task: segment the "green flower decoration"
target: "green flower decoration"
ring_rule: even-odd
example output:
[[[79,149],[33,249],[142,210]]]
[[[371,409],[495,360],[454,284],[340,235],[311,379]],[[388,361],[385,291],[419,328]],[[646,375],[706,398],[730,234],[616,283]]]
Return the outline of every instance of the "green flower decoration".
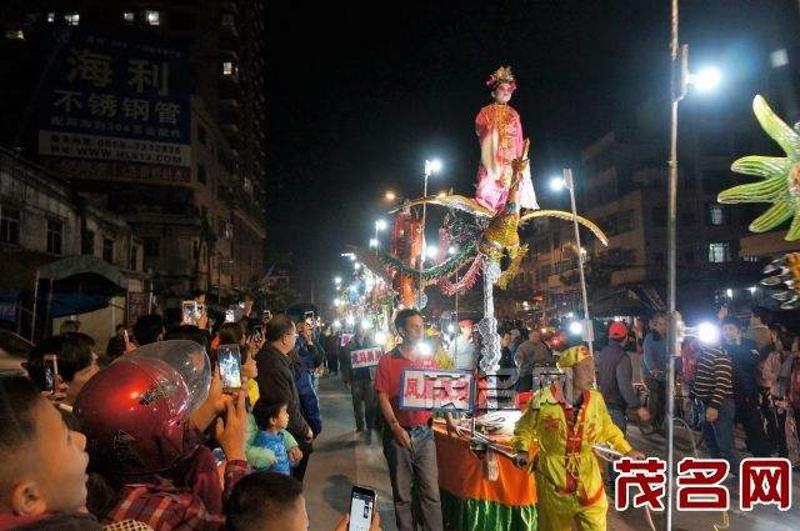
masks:
[[[731,170],[738,173],[763,178],[759,182],[744,184],[722,191],[718,196],[717,201],[722,204],[751,203],[772,203],[772,206],[749,225],[749,230],[756,233],[762,233],[776,228],[791,218],[793,219],[784,240],[793,241],[800,239],[800,214],[797,210],[800,206],[800,135],[775,114],[762,96],[758,95],[753,100],[753,111],[761,126],[768,135],[777,142],[786,154],[786,157],[748,156],[736,160],[731,166]]]

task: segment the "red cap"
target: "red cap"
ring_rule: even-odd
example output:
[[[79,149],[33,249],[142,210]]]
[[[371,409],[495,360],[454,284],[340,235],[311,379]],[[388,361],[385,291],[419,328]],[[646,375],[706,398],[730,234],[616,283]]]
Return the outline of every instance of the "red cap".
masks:
[[[459,321],[459,325],[464,326],[469,326],[469,327],[473,326],[474,322],[472,320],[466,319],[464,319]]]
[[[627,337],[628,331],[627,326],[621,322],[616,321],[611,323],[608,333],[609,338],[614,339],[622,339]]]

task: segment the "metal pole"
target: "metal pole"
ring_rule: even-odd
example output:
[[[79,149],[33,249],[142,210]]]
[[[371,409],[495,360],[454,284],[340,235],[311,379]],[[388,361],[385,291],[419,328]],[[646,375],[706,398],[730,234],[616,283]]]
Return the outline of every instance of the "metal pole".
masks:
[[[683,95],[682,67],[678,39],[679,17],[678,0],[671,0],[671,36],[670,40],[671,76],[670,152],[668,166],[668,217],[667,230],[668,259],[667,282],[668,316],[669,321],[667,349],[668,366],[666,392],[667,396],[667,479],[667,502],[666,529],[671,530],[673,522],[673,496],[674,484],[673,480],[674,464],[674,384],[677,329],[676,316],[676,231],[678,167],[677,156],[677,138],[678,104]]]
[[[578,262],[585,326],[588,328],[593,328],[590,319],[587,290],[585,280],[584,261],[581,244],[579,227],[578,225],[576,203],[575,199],[573,174],[571,168],[565,168],[563,171],[565,183],[569,189],[574,228],[575,240],[577,248]],[[593,329],[585,330],[588,345],[590,353],[593,355]]]
[[[35,337],[35,332],[36,318],[38,295],[39,289],[40,273],[38,268],[35,275],[35,281],[33,297],[33,303],[31,321],[31,342],[34,343]],[[21,320],[22,314],[20,314],[20,322]]]
[[[423,287],[423,277],[422,270],[424,269],[424,265],[426,250],[426,240],[425,236],[426,222],[426,203],[423,203],[422,208],[421,231],[422,243],[421,248],[419,281],[418,296],[418,307],[421,307],[422,303]],[[426,169],[424,177],[424,187],[423,198],[427,198],[427,191],[429,172],[429,168],[427,168],[427,160],[426,163]]]

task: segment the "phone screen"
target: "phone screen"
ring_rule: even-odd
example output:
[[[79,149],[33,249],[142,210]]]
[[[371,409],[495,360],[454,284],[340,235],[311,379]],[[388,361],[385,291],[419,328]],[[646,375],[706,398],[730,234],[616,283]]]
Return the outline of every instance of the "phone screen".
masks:
[[[376,494],[374,490],[368,488],[357,486],[353,486],[351,493],[350,516],[349,531],[368,531],[371,525],[373,512],[375,507],[376,499]]]
[[[241,382],[241,357],[239,345],[234,344],[219,345],[218,352],[218,361],[223,389],[239,389],[242,387]]]
[[[183,324],[196,326],[199,318],[199,314],[198,305],[196,301],[183,301]]]
[[[58,369],[57,356],[53,354],[48,354],[43,356],[45,381],[46,391],[49,391],[56,394],[58,382]]]

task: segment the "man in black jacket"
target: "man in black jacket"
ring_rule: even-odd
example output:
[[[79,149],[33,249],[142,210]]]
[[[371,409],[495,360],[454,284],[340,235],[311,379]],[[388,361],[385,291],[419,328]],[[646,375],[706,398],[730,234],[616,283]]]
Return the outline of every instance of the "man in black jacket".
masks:
[[[261,397],[271,401],[281,401],[286,403],[289,417],[288,431],[295,437],[298,442],[309,443],[313,440],[313,432],[306,421],[301,411],[299,397],[289,355],[295,347],[297,335],[294,323],[286,315],[277,315],[265,325],[265,337],[267,342],[259,352],[256,357],[258,372],[257,380]]]
[[[627,342],[628,329],[624,323],[616,321],[610,324],[608,336],[610,340],[598,356],[598,387],[603,396],[612,420],[625,435],[627,421],[630,412],[636,411],[638,417],[643,421],[649,420],[650,416],[648,411],[641,402],[632,384],[632,366],[630,358],[623,348]]]

